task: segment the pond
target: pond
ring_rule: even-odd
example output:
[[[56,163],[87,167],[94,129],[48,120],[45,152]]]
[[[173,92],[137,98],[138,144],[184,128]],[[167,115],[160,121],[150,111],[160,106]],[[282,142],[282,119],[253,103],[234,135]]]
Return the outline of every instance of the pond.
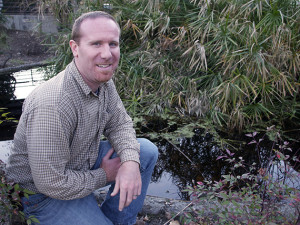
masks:
[[[6,95],[7,98],[14,99],[23,99],[27,97],[28,95],[35,87],[44,82],[43,75],[44,77],[44,75],[43,71],[39,68],[33,68],[33,69],[16,72],[12,74],[0,74],[1,94],[2,96]]]
[[[191,138],[183,138],[179,140],[179,144],[175,146],[167,140],[162,140],[157,143],[160,151],[160,156],[153,177],[154,181],[159,181],[160,177],[165,173],[169,173],[173,183],[177,185],[179,191],[177,193],[180,199],[189,200],[189,195],[185,192],[181,192],[188,186],[195,186],[197,182],[206,180],[216,182],[222,178],[222,175],[233,173],[242,175],[244,173],[248,172],[255,174],[263,168],[269,168],[273,169],[273,178],[277,180],[281,180],[285,179],[285,183],[290,187],[300,190],[299,146],[298,151],[286,152],[292,159],[294,156],[295,161],[291,160],[292,167],[287,168],[281,160],[278,165],[270,166],[270,160],[277,161],[277,155],[272,152],[270,147],[271,143],[267,140],[261,140],[261,148],[256,148],[252,145],[245,145],[240,149],[236,151],[222,150],[218,145],[211,134],[205,132],[204,129],[195,129],[195,135]],[[234,163],[229,163],[228,160],[233,158],[237,161],[243,160],[243,164],[250,166],[247,167],[234,169]],[[251,143],[251,138],[245,140],[247,143]]]
[[[152,180],[147,195],[177,199],[189,200],[188,192],[183,192],[186,187],[195,185],[196,182],[205,180],[217,181],[221,179],[222,175],[227,174],[231,171],[232,165],[225,160],[230,155],[236,158],[242,157],[249,166],[255,163],[256,171],[267,166],[270,159],[274,159],[274,154],[271,142],[266,139],[261,141],[261,147],[257,148],[253,145],[246,144],[250,142],[254,139],[246,136],[241,139],[244,144],[241,144],[239,150],[235,152],[229,152],[219,147],[218,143],[212,135],[200,128],[195,128],[193,138],[179,138],[176,145],[169,140],[162,138],[157,138],[154,140],[159,149],[160,155],[152,177]],[[5,104],[10,106],[10,110],[16,118],[20,117],[22,101],[36,86],[43,82],[43,73],[38,69],[16,72],[12,75],[5,75],[9,82],[2,82],[1,90],[11,88],[12,90],[4,91],[10,99]],[[0,125],[1,138],[0,147],[0,159],[6,159],[9,149],[12,145],[13,134],[16,127],[16,123],[10,123],[12,124]],[[294,160],[293,168],[290,168],[290,173],[294,175],[292,179],[285,180],[291,186],[300,189],[299,164]],[[299,143],[294,143],[292,151],[288,153],[299,161]],[[274,170],[274,176],[285,176],[277,166]],[[168,124],[163,121],[159,121],[161,131],[164,128],[161,124]],[[155,126],[150,122],[145,124],[153,129]],[[138,134],[138,135],[147,137],[147,132]]]

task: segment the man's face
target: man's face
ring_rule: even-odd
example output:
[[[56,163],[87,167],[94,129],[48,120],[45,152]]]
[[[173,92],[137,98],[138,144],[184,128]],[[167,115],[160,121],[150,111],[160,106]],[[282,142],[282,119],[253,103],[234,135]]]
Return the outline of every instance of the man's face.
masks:
[[[80,31],[81,37],[79,43],[77,43],[73,40],[70,41],[70,45],[74,56],[76,65],[84,80],[90,88],[94,91],[99,87],[100,83],[105,82],[111,79],[118,65],[120,56],[119,40],[120,32],[117,24],[113,21],[107,18],[97,18],[95,19],[87,19],[82,22],[80,27]]]

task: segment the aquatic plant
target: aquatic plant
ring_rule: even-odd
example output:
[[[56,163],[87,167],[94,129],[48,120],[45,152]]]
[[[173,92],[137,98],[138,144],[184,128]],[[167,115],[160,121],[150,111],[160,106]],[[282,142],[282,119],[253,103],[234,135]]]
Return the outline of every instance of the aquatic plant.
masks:
[[[10,114],[12,113],[8,112],[7,113],[7,108],[1,108],[0,106],[0,125],[4,122],[13,122],[17,123],[19,121],[15,120],[15,118],[14,117],[10,117],[9,113]]]

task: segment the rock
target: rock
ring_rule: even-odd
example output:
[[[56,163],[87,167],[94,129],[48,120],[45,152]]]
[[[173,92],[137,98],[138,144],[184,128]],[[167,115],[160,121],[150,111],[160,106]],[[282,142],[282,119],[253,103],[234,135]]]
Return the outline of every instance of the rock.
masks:
[[[134,225],[145,225],[146,223],[142,220],[136,220],[136,224]]]
[[[166,198],[151,196],[147,195],[142,209],[138,216],[138,218],[136,224],[143,224],[142,221],[146,224],[149,225],[154,225],[163,224],[167,222],[172,218],[172,216],[177,214],[177,213],[182,211],[191,202],[180,200],[170,199]],[[100,206],[103,201],[104,201],[107,191],[106,193],[107,187],[104,191],[104,189],[100,189],[95,191],[94,194]]]
[[[166,211],[165,213],[165,217],[169,220],[173,217],[172,216],[170,212]]]

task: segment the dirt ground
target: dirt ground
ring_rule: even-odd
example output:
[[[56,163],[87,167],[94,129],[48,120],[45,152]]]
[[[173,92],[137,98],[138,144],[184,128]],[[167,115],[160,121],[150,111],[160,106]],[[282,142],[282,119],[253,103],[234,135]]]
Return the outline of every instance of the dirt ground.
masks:
[[[0,69],[3,68],[18,66],[28,64],[41,62],[46,60],[54,56],[53,52],[50,51],[49,48],[42,44],[42,43],[45,38],[46,37],[30,31],[3,30],[1,30],[0,41]]]

